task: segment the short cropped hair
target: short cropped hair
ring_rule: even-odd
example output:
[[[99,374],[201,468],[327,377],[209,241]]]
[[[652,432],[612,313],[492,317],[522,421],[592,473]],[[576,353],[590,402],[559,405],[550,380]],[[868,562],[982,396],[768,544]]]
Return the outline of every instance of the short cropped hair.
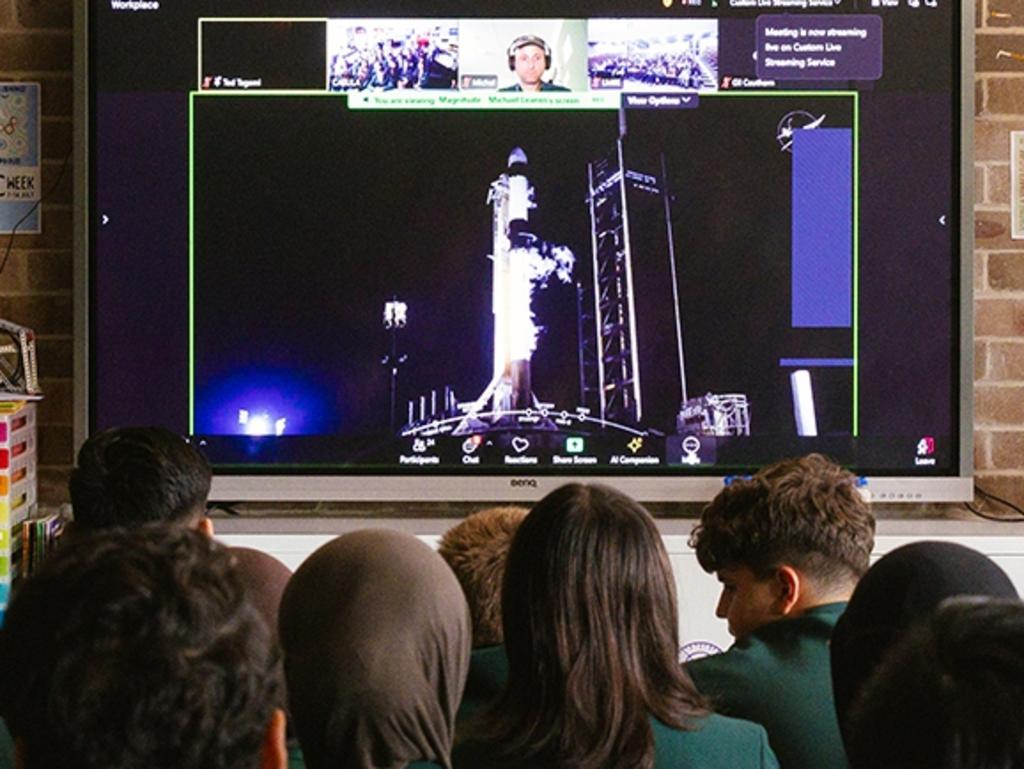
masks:
[[[691,535],[690,544],[705,571],[714,572],[724,568],[747,567],[759,577],[767,576],[777,566],[787,562],[799,568],[812,579],[825,586],[854,581],[866,572],[874,540],[875,523],[868,504],[857,490],[854,476],[819,454],[811,454],[801,458],[784,460],[766,467],[748,479],[739,479],[724,488],[703,511],[700,522]]]
[[[258,764],[281,684],[275,667],[280,657],[266,625],[248,599],[225,547],[187,527],[152,524],[91,534],[72,547],[58,548],[32,577],[24,580],[15,592],[0,633],[0,714],[23,749],[27,769],[70,767],[92,769],[251,769]]]
[[[491,508],[473,513],[442,536],[439,546],[439,553],[453,570],[463,590],[471,610],[473,637],[474,648],[500,644],[503,640],[501,617],[501,592],[508,552],[515,534],[528,511],[522,507],[508,506]]]
[[[901,644],[893,648],[872,676],[851,716],[851,737],[848,748],[852,769],[999,769],[1024,766],[1024,604],[1010,599],[952,598],[943,603],[936,613],[915,628]]]
[[[129,427],[111,429],[94,435],[82,445],[69,484],[75,527],[79,532],[163,520],[187,523],[203,514],[210,489],[212,473],[208,460],[197,448],[177,434],[161,427]]]

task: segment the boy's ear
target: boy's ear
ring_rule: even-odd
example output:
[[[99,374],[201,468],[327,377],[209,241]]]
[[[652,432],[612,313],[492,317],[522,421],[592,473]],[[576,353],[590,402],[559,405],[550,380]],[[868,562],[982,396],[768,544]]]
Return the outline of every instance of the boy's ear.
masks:
[[[775,570],[776,608],[781,616],[789,616],[800,603],[804,586],[803,580],[799,572],[790,565],[783,564]]]
[[[212,519],[205,515],[199,518],[195,526],[196,530],[205,535],[211,538],[214,536],[214,524]]]
[[[261,750],[260,769],[288,769],[288,756],[286,742],[286,717],[284,711],[280,709],[275,709],[267,725]]]

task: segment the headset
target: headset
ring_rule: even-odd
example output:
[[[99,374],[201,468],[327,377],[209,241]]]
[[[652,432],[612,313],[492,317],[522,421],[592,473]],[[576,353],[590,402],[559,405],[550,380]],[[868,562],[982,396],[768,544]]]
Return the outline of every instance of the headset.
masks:
[[[534,45],[543,49],[545,60],[545,70],[550,69],[552,62],[552,53],[550,48],[546,42],[541,38],[537,36],[528,34],[524,34],[514,39],[507,49],[509,69],[515,71],[515,60],[516,52],[521,48],[527,45]]]

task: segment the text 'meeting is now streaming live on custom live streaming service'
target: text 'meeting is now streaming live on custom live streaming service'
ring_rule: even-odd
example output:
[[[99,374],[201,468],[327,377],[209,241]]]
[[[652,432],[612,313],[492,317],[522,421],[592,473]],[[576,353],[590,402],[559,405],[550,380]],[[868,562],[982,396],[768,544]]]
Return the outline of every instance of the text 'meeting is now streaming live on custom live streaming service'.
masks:
[[[948,0],[669,0],[593,3],[567,17],[564,3],[531,2],[488,9],[467,2],[153,1],[91,2],[90,430],[126,422],[162,424],[194,437],[219,467],[244,472],[728,474],[808,451],[821,451],[867,475],[955,475],[960,462],[960,9]]]

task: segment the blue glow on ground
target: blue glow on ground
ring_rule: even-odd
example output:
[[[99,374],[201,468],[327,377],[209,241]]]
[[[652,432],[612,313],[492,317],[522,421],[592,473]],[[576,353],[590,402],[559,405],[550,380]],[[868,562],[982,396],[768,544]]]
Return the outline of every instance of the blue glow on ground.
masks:
[[[227,435],[274,436],[280,420],[284,420],[283,436],[323,434],[334,430],[338,419],[333,406],[319,387],[302,376],[289,372],[246,372],[226,377],[201,391],[197,391],[196,432],[200,434]],[[248,419],[242,417],[247,412]]]

